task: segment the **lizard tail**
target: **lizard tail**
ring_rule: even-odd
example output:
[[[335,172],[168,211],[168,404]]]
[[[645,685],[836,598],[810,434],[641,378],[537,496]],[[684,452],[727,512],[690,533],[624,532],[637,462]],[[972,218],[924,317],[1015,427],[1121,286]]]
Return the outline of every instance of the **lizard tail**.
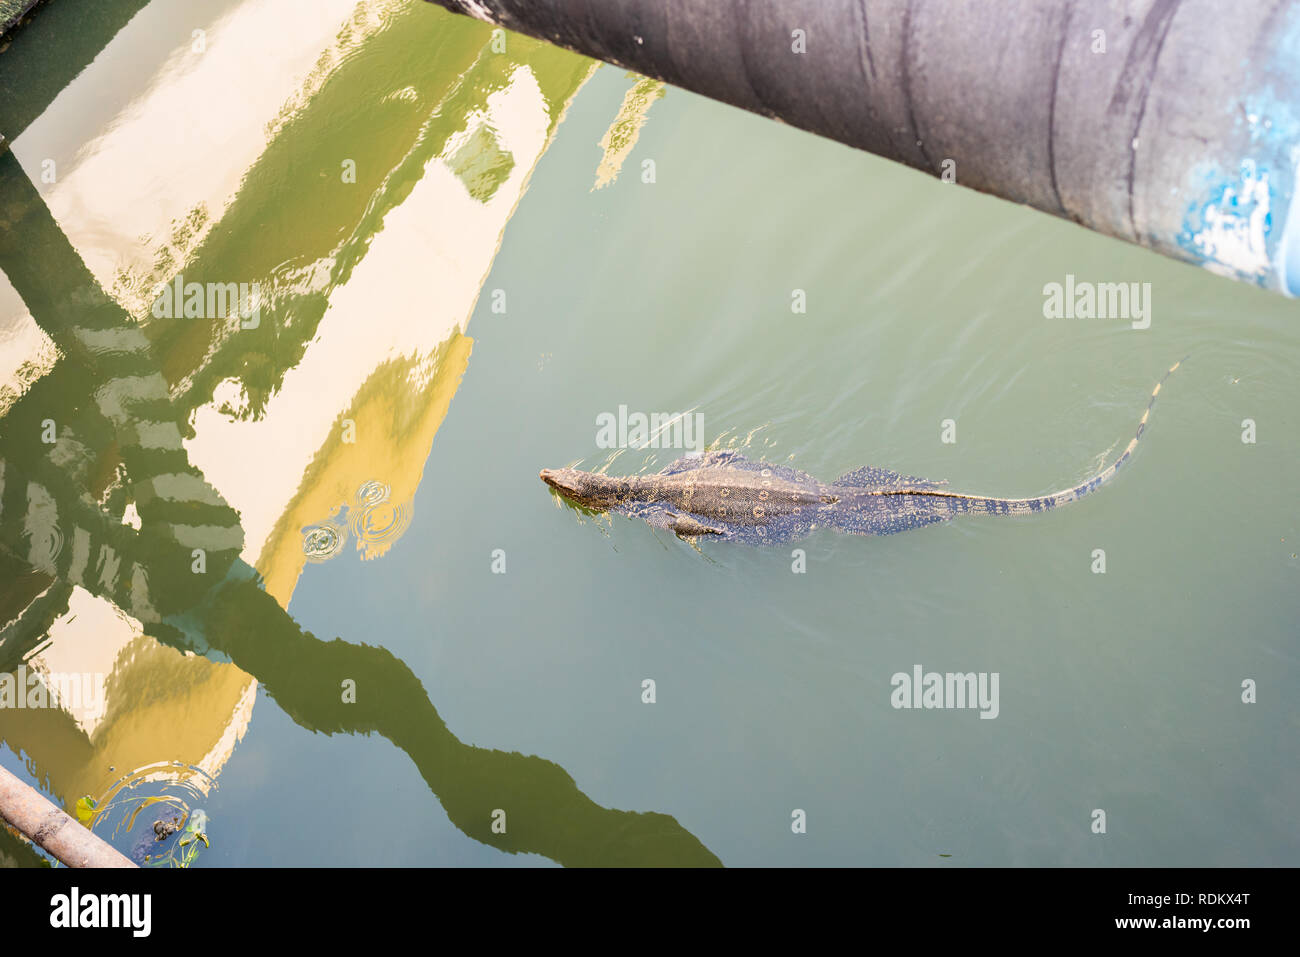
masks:
[[[880,494],[905,494],[940,498],[948,500],[954,512],[1000,514],[1030,514],[1076,501],[1095,490],[1115,476],[1119,469],[1127,463],[1143,435],[1152,408],[1166,380],[1186,360],[1187,356],[1172,365],[1154,388],[1134,435],[1123,452],[1114,463],[1095,476],[1078,485],[1043,496],[1028,498],[1004,498],[972,495],[934,490],[900,488]]]

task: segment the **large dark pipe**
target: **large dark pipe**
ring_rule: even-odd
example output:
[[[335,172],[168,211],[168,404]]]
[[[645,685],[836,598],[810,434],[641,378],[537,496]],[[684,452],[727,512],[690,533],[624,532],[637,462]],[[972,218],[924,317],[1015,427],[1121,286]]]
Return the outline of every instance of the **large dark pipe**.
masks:
[[[501,0],[432,0],[448,9],[539,38],[1046,212],[1264,288],[1300,296],[1300,0],[1225,3],[1220,0]]]
[[[80,868],[135,867],[134,863],[68,815],[35,790],[0,766],[0,817],[13,827],[67,866]]]

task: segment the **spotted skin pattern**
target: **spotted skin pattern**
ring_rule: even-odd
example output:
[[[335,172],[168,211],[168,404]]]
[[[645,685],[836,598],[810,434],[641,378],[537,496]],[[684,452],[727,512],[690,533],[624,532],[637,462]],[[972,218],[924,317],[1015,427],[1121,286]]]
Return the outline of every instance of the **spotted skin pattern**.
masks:
[[[1176,362],[1154,388],[1133,439],[1114,463],[1094,477],[1074,487],[1034,498],[1003,498],[947,491],[946,483],[909,476],[870,466],[857,469],[826,485],[800,469],[749,460],[737,451],[724,450],[678,459],[656,475],[615,477],[573,469],[544,469],[539,476],[563,496],[583,507],[635,517],[688,539],[703,538],[752,544],[779,544],[803,538],[821,526],[863,535],[887,535],[928,526],[963,514],[1030,515],[1079,500],[1111,479],[1129,460],[1144,432],[1153,404],[1167,378],[1182,364]]]

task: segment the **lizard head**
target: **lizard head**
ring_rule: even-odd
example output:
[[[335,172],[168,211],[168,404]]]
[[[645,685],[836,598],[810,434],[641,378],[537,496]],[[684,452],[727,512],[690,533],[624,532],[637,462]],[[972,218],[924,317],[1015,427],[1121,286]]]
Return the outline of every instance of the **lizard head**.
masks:
[[[631,491],[630,483],[626,480],[605,475],[568,468],[555,469],[543,469],[539,474],[541,479],[566,498],[589,509],[606,510],[626,501]]]

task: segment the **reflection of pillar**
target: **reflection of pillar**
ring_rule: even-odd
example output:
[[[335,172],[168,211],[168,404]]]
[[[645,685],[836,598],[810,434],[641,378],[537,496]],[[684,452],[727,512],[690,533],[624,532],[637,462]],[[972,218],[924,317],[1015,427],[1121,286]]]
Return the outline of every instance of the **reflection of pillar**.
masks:
[[[409,511],[435,434],[466,368],[471,341],[462,334],[510,219],[554,131],[560,111],[581,85],[590,67],[570,56],[527,40],[509,55],[484,52],[467,67],[450,101],[429,117],[418,141],[393,174],[398,183],[414,176],[409,186],[378,185],[376,200],[383,218],[369,212],[335,257],[334,268],[342,273],[306,350],[254,416],[240,407],[239,383],[225,382],[219,394],[195,411],[191,458],[240,511],[247,539],[244,555],[266,577],[268,590],[286,603],[303,566],[303,529],[327,522],[354,502],[357,489],[371,481],[390,486],[392,508]],[[391,536],[375,542],[357,541],[364,557],[378,557],[391,543]],[[253,349],[256,339],[234,336],[228,347]],[[260,464],[255,472],[242,466],[250,457]],[[353,247],[365,257],[352,263]]]
[[[45,633],[53,622],[66,611],[72,587],[46,573],[37,571],[10,551],[0,547],[0,670],[9,670],[15,667]]]
[[[303,631],[272,597],[247,580],[229,582],[187,613],[188,625],[209,648],[228,656],[236,666],[257,677],[285,712],[306,729],[328,733],[380,733],[407,752],[458,828],[477,840],[506,851],[539,853],[565,864],[718,864],[717,858],[669,815],[603,809],[583,794],[563,768],[541,758],[472,747],[456,739],[448,730],[413,672],[387,649],[336,641],[324,642]],[[119,543],[124,561],[153,569],[145,536],[126,527],[127,538]],[[88,510],[75,513],[77,522],[98,538],[122,527]],[[345,677],[379,693],[359,696],[357,702],[343,702],[340,695],[320,694],[323,687],[337,688]],[[508,835],[492,833],[490,813],[505,801],[516,810]],[[0,508],[0,538],[7,547],[23,539],[7,516],[12,511]],[[149,626],[172,641],[185,640],[174,628]],[[102,582],[91,581],[86,590],[102,595]],[[0,474],[13,475],[17,470],[0,460]]]
[[[98,797],[112,783],[134,769],[164,761],[193,765],[214,779],[246,729],[255,700],[256,680],[235,666],[181,653],[144,634],[139,623],[127,618],[106,602],[75,588],[65,614],[52,623],[42,644],[7,674],[45,681],[55,690],[49,709],[9,708],[0,711],[0,736],[15,753],[26,753],[68,811],[83,794]]]
[[[149,0],[97,0],[95,4],[61,3],[56,0],[40,12],[40,16],[24,26],[21,40],[16,40],[6,52],[6,68],[0,71],[0,102],[5,104],[3,134],[12,140],[20,135],[35,118],[44,112],[54,98],[98,56],[117,33]],[[33,81],[31,70],[40,71],[40,82]]]
[[[5,482],[4,494],[37,509],[34,521],[53,527],[65,547],[44,544],[30,534],[30,552],[21,552],[36,569],[54,573],[61,558],[72,582],[98,575],[112,581],[125,608],[136,617],[156,620],[159,609],[177,608],[205,592],[233,561],[243,540],[238,516],[188,460],[166,384],[158,372],[147,338],[112,299],[103,293],[12,156],[0,156],[0,266],[36,320],[66,355],[93,376],[92,403],[110,428],[129,475],[137,508],[150,535],[181,555],[201,549],[206,572],[196,575],[188,562],[156,567],[152,583],[140,564],[119,569],[119,551],[106,542],[92,540],[90,529],[59,520],[59,515],[81,496],[58,488],[58,478],[43,475],[19,492],[16,481]],[[120,538],[121,531],[109,531],[107,538]]]
[[[274,525],[256,562],[265,579],[265,588],[286,607],[306,561],[302,529],[337,515],[341,504],[357,509],[356,493],[365,483],[380,478],[390,489],[391,502],[408,508],[420,483],[433,439],[445,416],[468,363],[472,340],[456,332],[420,365],[433,367],[427,382],[411,381],[418,365],[412,360],[387,362],[374,372],[341,415],[355,424],[356,443],[343,443],[337,429],[316,453],[303,475],[298,490]],[[356,542],[365,557],[379,557],[392,542],[388,540],[366,552],[365,542]]]
[[[381,733],[407,752],[455,825],[476,840],[509,852],[537,852],[565,864],[718,864],[717,858],[669,815],[603,809],[590,800],[562,768],[541,758],[471,747],[451,735],[411,669],[385,649],[307,635],[238,561],[216,587],[196,595],[185,542],[179,541],[175,496],[212,489],[166,430],[139,426],[179,422],[205,396],[179,410],[158,391],[158,370],[118,305],[107,298],[10,155],[0,164],[0,262],[38,322],[68,356],[19,401],[28,402],[54,381],[53,399],[76,410],[84,388],[105,435],[85,439],[84,454],[121,442],[129,473],[155,494],[143,503],[139,530],[123,525],[86,494],[87,455],[80,453],[76,476],[42,450],[0,435],[0,545],[14,558],[60,580],[48,611],[57,619],[79,597],[69,582],[132,613],[144,626],[123,634],[106,687],[109,712],[89,731],[64,711],[22,716],[12,734],[26,746],[60,753],[39,765],[59,787],[95,792],[105,763],[117,763],[119,774],[167,749],[206,754],[194,763],[220,763],[242,727],[257,679],[300,726],[329,733]],[[399,164],[411,163],[375,204],[356,196],[365,212],[351,230],[326,300],[349,324],[379,289],[393,289],[394,338],[363,363],[343,343],[342,365],[354,380],[334,393],[326,424],[348,409],[376,426],[371,456],[385,451],[413,494],[430,442],[465,367],[470,343],[461,332],[526,179],[591,65],[542,45],[517,44],[512,57],[473,59],[473,77],[450,77],[452,91]],[[398,239],[424,236],[451,204],[464,213],[461,233],[433,233],[438,248],[451,248],[435,284],[439,298],[455,289],[454,306],[427,324],[412,322],[408,306],[429,297],[430,265],[405,259]],[[324,440],[308,444],[284,496],[272,501],[270,529],[334,469],[350,480],[356,462],[337,457]],[[202,364],[161,347],[177,377],[199,382],[256,350],[252,333],[239,333]],[[178,711],[197,701],[229,721],[192,739]],[[240,195],[221,224],[231,232],[230,255],[239,257],[263,231],[234,214]],[[272,370],[277,392],[303,401],[291,378],[316,330],[314,323],[287,365]],[[356,704],[322,692],[346,677],[364,690]],[[206,513],[218,530],[240,528],[223,500]],[[174,649],[209,649],[232,658],[234,666],[179,654]],[[506,835],[491,832],[491,812],[504,804],[512,818]],[[333,121],[317,104],[323,93],[308,97],[317,122]],[[423,286],[390,286],[390,269]],[[296,156],[290,123],[280,148]],[[292,516],[284,521],[285,539],[296,546]],[[185,480],[157,481],[185,474],[204,484],[191,489]],[[288,229],[295,243],[320,239]],[[25,651],[40,632],[19,634]],[[484,136],[489,115],[497,132]],[[206,265],[221,272],[227,259]]]
[[[408,754],[456,827],[477,841],[510,853],[537,853],[568,866],[719,866],[720,860],[670,815],[606,809],[592,801],[561,766],[539,757],[476,747],[458,740],[446,726],[413,671],[386,648],[323,640],[301,630],[271,597],[247,583],[231,585],[216,596],[204,617],[208,640],[237,664],[257,676],[276,703],[300,725],[322,733],[382,734]],[[357,701],[345,702],[340,694],[323,694],[321,688],[338,688],[345,677],[357,683]],[[509,824],[506,834],[492,832],[492,814],[495,808],[507,809]]]
[[[599,143],[603,155],[598,166],[593,191],[610,185],[618,176],[624,162],[634,149],[649,112],[655,101],[664,95],[666,86],[661,82],[642,77],[626,93],[619,111]]]
[[[18,437],[12,443],[37,470],[31,478],[0,458],[0,522],[6,547],[37,571],[87,588],[144,622],[157,623],[163,611],[187,606],[219,580],[242,540],[237,517],[186,459],[166,387],[153,362],[149,343],[116,303],[104,296],[11,157],[3,157],[0,214],[9,227],[0,241],[0,263],[25,303],[69,358],[53,375],[73,387],[40,400],[60,435],[48,458]],[[166,649],[104,600],[60,583],[32,604],[49,605],[46,615],[28,610],[6,629],[16,631],[14,651],[0,646],[0,660],[20,674],[61,690],[45,709],[6,709],[0,716],[0,731],[11,748],[28,753],[43,777],[69,807],[82,795],[99,793],[124,770],[164,760],[199,765],[212,774],[223,764],[247,723],[257,684],[239,669]],[[96,453],[77,439],[82,434],[95,445],[111,445],[127,464],[136,506],[145,522],[142,532],[110,520],[88,494]],[[49,390],[38,381],[22,404],[29,406]],[[194,549],[204,550],[204,571],[196,573]],[[14,425],[30,420],[20,409],[7,417]],[[109,436],[88,433],[108,427]]]
[[[5,128],[17,156],[94,277],[133,316],[143,316],[154,297],[154,285],[171,277],[154,273],[156,263],[170,263],[170,274],[181,269],[239,191],[244,173],[254,165],[287,106],[318,78],[320,63],[341,44],[344,53],[378,29],[396,0],[225,0],[205,4],[148,3],[108,44],[99,58],[66,84],[57,99],[18,136]],[[45,161],[54,162],[57,175],[52,181],[40,175]],[[106,84],[116,95],[103,96]]]
[[[603,808],[591,801],[560,766],[538,757],[478,748],[459,741],[445,726],[414,673],[386,649],[334,640],[326,643],[303,631],[272,597],[252,582],[228,583],[187,615],[190,629],[199,629],[203,641],[261,682],[284,711],[303,727],[327,733],[380,733],[408,753],[456,826],[475,839],[506,851],[538,853],[568,865],[717,865],[717,858],[669,815],[638,813]],[[44,747],[62,752],[80,732],[68,716],[50,712],[27,732]],[[338,694],[321,694],[322,687],[336,687],[346,677],[360,688],[377,690],[346,704]],[[506,836],[491,832],[491,812],[505,802],[512,810],[512,823]],[[239,729],[241,711],[237,706],[223,740]],[[139,558],[128,542],[123,544],[125,561]],[[178,661],[173,652],[158,649],[164,663]],[[91,515],[80,515],[77,521],[93,527]],[[0,533],[9,527],[0,509]],[[240,672],[230,669],[222,680],[228,681]],[[189,697],[181,693],[175,700],[188,705]],[[213,753],[223,757],[226,751],[214,746]],[[84,780],[94,782],[93,767]],[[169,641],[181,637],[169,629]]]

